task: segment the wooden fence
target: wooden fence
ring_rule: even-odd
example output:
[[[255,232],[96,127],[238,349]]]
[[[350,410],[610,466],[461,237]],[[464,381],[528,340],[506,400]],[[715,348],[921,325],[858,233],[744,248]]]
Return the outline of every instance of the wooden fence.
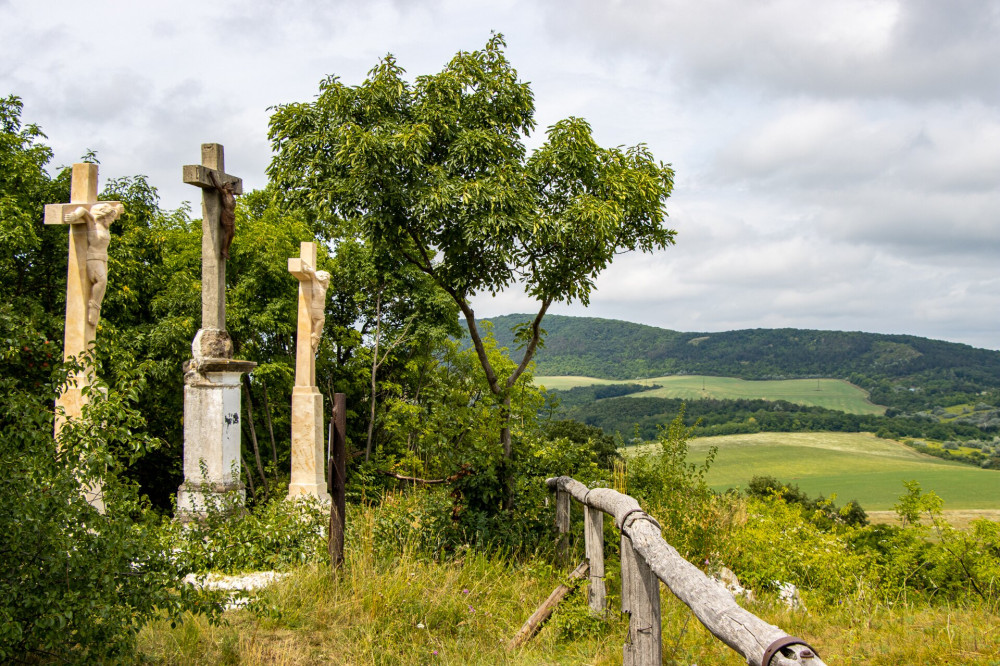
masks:
[[[556,492],[556,522],[560,534],[560,549],[568,548],[571,497],[584,505],[585,550],[589,566],[589,605],[596,612],[604,613],[606,601],[604,578],[604,545],[603,514],[609,513],[621,535],[622,611],[630,615],[628,640],[623,649],[625,666],[661,665],[661,629],[659,581],[663,582],[673,594],[690,608],[701,623],[714,635],[745,658],[750,666],[826,666],[816,652],[801,639],[789,636],[777,627],[767,623],[739,606],[727,590],[686,560],[662,538],[658,522],[643,511],[637,500],[611,489],[599,488],[590,489],[572,478],[563,476],[546,480],[548,487]]]

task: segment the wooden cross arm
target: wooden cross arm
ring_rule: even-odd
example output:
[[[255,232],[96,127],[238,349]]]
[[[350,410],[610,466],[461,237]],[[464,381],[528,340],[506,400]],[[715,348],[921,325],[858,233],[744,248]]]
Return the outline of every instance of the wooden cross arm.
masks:
[[[232,186],[234,195],[243,195],[242,183],[242,179],[211,169],[202,165],[185,165],[183,168],[183,182],[200,187],[204,189],[215,189],[215,185],[208,174],[211,172],[215,174],[216,178],[220,184]]]
[[[315,275],[315,271],[311,265],[299,257],[293,257],[288,259],[288,271],[301,281],[309,281],[313,279]]]
[[[109,204],[115,207],[122,206],[121,202],[115,201],[101,201],[89,203],[66,203],[46,204],[45,211],[44,224],[50,225],[85,224],[87,220],[83,218],[74,221],[66,222],[66,216],[75,213],[78,209],[82,208],[89,211],[98,204]]]

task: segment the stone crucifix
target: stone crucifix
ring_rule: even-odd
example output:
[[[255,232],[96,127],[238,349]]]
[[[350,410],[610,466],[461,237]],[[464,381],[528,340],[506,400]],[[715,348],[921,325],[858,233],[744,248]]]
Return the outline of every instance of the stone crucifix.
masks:
[[[323,426],[323,397],[315,385],[315,358],[324,327],[326,298],[330,275],[325,271],[316,271],[317,255],[316,244],[312,242],[301,242],[300,256],[288,258],[288,270],[299,280],[295,385],[292,396],[291,449],[291,479],[288,498],[309,495],[325,500],[329,499],[325,477]]]
[[[192,346],[195,361],[204,358],[232,358],[232,343],[225,326],[226,308],[225,286],[226,278],[226,262],[234,233],[235,207],[235,195],[242,195],[242,179],[225,173],[224,166],[224,148],[221,144],[207,143],[201,146],[202,164],[183,166],[183,182],[202,188],[202,324]]]
[[[183,166],[183,182],[202,188],[202,324],[192,344],[193,359],[184,364],[184,481],[178,489],[177,515],[181,520],[199,519],[214,505],[233,510],[242,505],[245,494],[241,481],[241,376],[254,368],[257,363],[233,359],[233,345],[225,326],[225,305],[226,261],[234,231],[235,195],[242,194],[242,180],[225,173],[223,145],[211,143],[201,145],[202,164]]]
[[[70,203],[46,204],[45,209],[45,225],[70,225],[69,260],[67,279],[67,309],[64,348],[64,359],[81,355],[95,338],[101,307],[107,284],[107,262],[110,239],[109,225],[125,211],[123,205],[117,201],[97,201],[98,165],[87,163],[73,164]]]
[[[45,225],[70,225],[69,241],[65,330],[64,335],[64,360],[81,356],[95,340],[101,307],[107,284],[107,263],[110,240],[110,224],[124,213],[124,206],[118,201],[98,201],[98,165],[89,163],[76,163],[72,169],[70,202],[45,205]],[[81,389],[91,384],[93,377],[92,368],[88,365],[73,376],[68,386],[56,401],[57,412],[55,429],[57,435],[66,419],[80,418],[86,399]],[[99,485],[85,490],[90,502],[103,511]]]

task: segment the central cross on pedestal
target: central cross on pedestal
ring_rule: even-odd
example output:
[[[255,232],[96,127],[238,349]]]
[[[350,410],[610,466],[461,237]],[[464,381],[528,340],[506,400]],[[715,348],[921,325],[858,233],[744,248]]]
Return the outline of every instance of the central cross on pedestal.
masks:
[[[224,172],[224,150],[222,144],[208,143],[201,146],[202,164],[183,166],[183,182],[202,188],[203,215],[202,220],[202,324],[192,348],[195,359],[206,358],[232,358],[232,344],[225,327],[226,303],[225,291],[226,273],[226,260],[232,236],[233,196],[242,194],[242,180]]]
[[[256,367],[254,362],[234,360],[232,342],[225,328],[225,305],[226,259],[234,228],[234,195],[242,193],[242,181],[224,172],[223,146],[211,143],[201,145],[202,164],[183,166],[183,181],[201,188],[203,208],[202,234],[202,325],[192,344],[193,359],[184,365],[184,482],[178,490],[177,513],[182,520],[203,517],[212,506],[236,509],[242,506],[245,494],[241,481],[241,376]]]

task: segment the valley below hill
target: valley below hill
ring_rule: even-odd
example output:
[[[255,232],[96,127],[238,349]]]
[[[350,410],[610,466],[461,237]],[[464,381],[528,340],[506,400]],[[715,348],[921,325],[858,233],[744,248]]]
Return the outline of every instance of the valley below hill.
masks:
[[[704,437],[755,436],[760,433],[826,433],[864,438],[851,457],[881,441],[903,449],[925,461],[946,464],[941,483],[951,488],[951,470],[956,463],[992,470],[1000,469],[1000,352],[908,335],[790,329],[758,329],[711,333],[686,333],[615,320],[551,315],[544,320],[545,343],[535,357],[535,382],[552,392],[550,415],[579,421],[620,437],[623,443],[654,440],[660,430],[680,413],[701,446]],[[858,474],[856,481],[838,477],[838,490],[803,472],[819,492],[871,494],[871,508],[888,507],[900,491],[900,484]],[[515,332],[529,315],[509,315],[491,319],[497,342],[519,360]],[[781,459],[823,456],[827,453],[784,446]],[[724,465],[713,478],[713,486],[741,482],[724,476]],[[964,508],[976,508],[974,498],[955,495]],[[983,508],[1000,508],[1000,497],[991,497]]]
[[[925,490],[932,490],[944,500],[944,508],[949,511],[1000,510],[1000,471],[979,469],[929,456],[897,442],[879,438],[867,433],[827,433],[765,433],[699,438],[690,443],[689,455],[693,461],[703,460],[711,447],[717,447],[716,457],[707,474],[706,481],[712,489],[721,492],[731,488],[746,489],[751,478],[758,475],[772,476],[786,483],[795,484],[810,496],[836,497],[838,506],[854,500],[868,511],[890,511],[905,491],[902,481],[918,481]]]
[[[980,396],[996,397],[1000,388],[1000,352],[914,336],[796,329],[752,329],[713,333],[681,332],[622,321],[596,318],[549,315],[543,320],[544,345],[535,356],[535,374],[541,376],[581,376],[619,380],[637,380],[670,375],[701,375],[756,380],[819,378],[843,379],[867,391],[872,403],[896,410],[913,411],[974,401]],[[514,360],[520,360],[514,329],[530,320],[530,316],[514,314],[491,318],[494,335],[500,347],[508,347]]]

